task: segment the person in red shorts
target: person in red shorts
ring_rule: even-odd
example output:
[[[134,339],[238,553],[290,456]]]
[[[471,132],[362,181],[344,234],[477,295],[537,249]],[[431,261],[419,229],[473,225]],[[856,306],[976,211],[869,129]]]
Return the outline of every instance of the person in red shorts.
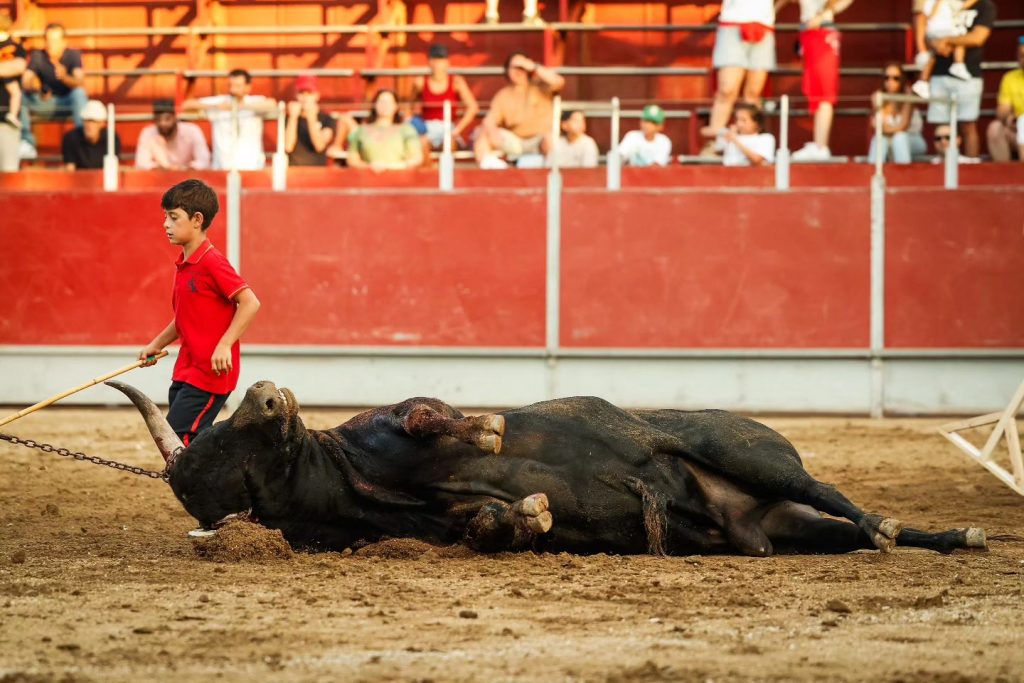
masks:
[[[230,393],[237,385],[240,368],[240,339],[261,306],[257,297],[222,254],[207,240],[207,231],[219,209],[218,199],[213,189],[199,180],[190,179],[173,186],[163,195],[161,204],[164,211],[163,226],[170,243],[182,247],[182,254],[177,258],[172,297],[173,319],[139,354],[139,359],[144,360],[158,353],[171,342],[180,339],[180,348],[169,393],[168,423],[187,446],[198,433],[210,426]]]
[[[834,17],[849,7],[854,0],[799,0],[801,24],[800,41],[803,64],[802,92],[807,97],[809,110],[814,118],[813,139],[791,155],[792,161],[825,161],[831,157],[829,140],[838,93],[840,53],[840,35],[834,24]],[[793,0],[778,0],[776,10]]]

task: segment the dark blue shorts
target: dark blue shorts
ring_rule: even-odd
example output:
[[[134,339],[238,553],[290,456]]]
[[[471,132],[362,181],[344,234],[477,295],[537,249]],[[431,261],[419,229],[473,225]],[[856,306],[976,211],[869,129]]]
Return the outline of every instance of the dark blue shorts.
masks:
[[[230,394],[212,394],[185,382],[172,382],[169,392],[169,408],[167,420],[172,429],[182,440],[185,446],[201,431],[211,426]]]

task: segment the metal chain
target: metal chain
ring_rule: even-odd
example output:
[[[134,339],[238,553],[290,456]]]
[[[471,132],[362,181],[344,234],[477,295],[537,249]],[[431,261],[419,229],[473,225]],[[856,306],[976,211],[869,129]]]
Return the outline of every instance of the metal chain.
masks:
[[[11,435],[0,433],[0,440],[49,453],[55,453],[59,455],[81,461],[86,461],[134,474],[167,481],[168,477],[167,472],[156,472],[140,467],[77,452],[73,452],[66,448],[56,447],[49,444],[37,442],[31,439],[24,439]]]

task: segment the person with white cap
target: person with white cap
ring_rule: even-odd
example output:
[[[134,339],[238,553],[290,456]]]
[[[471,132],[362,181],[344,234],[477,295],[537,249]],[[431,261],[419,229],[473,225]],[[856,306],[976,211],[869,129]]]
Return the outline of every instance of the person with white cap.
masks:
[[[107,116],[106,108],[99,100],[88,100],[81,112],[82,125],[67,132],[62,139],[62,155],[65,169],[71,171],[85,169],[102,169],[104,157],[107,151],[107,137],[109,133],[105,127]],[[121,145],[119,138],[115,132],[114,137],[115,155],[120,155]]]
[[[642,167],[655,165],[666,166],[670,163],[672,148],[671,140],[662,132],[665,119],[665,111],[656,104],[648,104],[642,109],[640,129],[627,132],[618,146],[618,152],[624,163],[631,166]]]

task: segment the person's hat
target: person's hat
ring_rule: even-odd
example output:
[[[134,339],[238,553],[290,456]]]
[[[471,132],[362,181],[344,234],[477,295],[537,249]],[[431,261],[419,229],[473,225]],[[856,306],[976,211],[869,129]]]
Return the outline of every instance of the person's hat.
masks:
[[[664,123],[665,117],[665,112],[661,107],[655,104],[649,104],[644,107],[642,111],[642,120],[652,122],[660,125]]]
[[[318,91],[316,75],[311,74],[303,74],[298,76],[295,82],[295,89],[296,93],[307,92],[317,93]]]
[[[81,115],[82,121],[97,121],[102,122],[106,120],[107,116],[106,108],[103,103],[97,100],[89,100],[82,109]]]
[[[447,59],[449,56],[449,51],[447,46],[435,43],[430,46],[428,54],[428,59]]]
[[[176,113],[175,101],[172,99],[162,98],[154,100],[153,105],[153,111],[154,115],[167,113],[174,114]]]

